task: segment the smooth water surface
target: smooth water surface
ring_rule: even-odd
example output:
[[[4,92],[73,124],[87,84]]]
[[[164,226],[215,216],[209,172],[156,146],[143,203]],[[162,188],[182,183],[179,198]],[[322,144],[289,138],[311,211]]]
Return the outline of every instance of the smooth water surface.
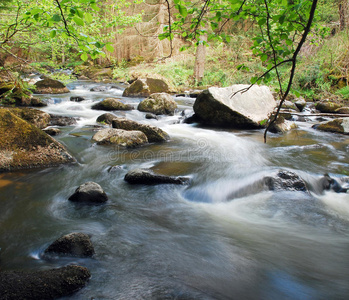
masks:
[[[333,192],[317,193],[316,182],[325,172],[337,178],[349,174],[349,137],[319,132],[311,128],[312,123],[297,122],[299,128],[282,136],[269,134],[268,143],[263,144],[263,131],[240,131],[218,130],[180,123],[180,111],[191,108],[195,99],[175,98],[179,105],[177,115],[156,120],[145,120],[145,114],[136,110],[128,112],[114,112],[119,116],[158,126],[170,134],[171,141],[160,144],[152,144],[136,149],[119,149],[112,146],[97,146],[90,139],[97,129],[95,119],[104,112],[91,110],[92,104],[106,97],[121,97],[122,86],[103,92],[89,92],[90,88],[98,84],[78,81],[69,85],[72,93],[64,95],[43,95],[49,104],[43,111],[55,114],[78,117],[78,125],[62,128],[62,135],[57,137],[77,159],[77,164],[51,168],[0,174],[0,269],[5,270],[21,269],[34,270],[63,266],[72,263],[86,266],[93,275],[86,287],[68,298],[73,299],[326,299],[349,299],[349,194],[337,194]],[[49,244],[62,235],[77,231],[89,234],[95,247],[96,255],[92,258],[75,258],[63,257],[50,260],[41,259],[41,254]],[[238,197],[231,196],[271,173],[280,169],[294,171],[308,183],[312,193],[259,191]],[[151,168],[160,174],[190,176],[190,186],[165,185],[147,186],[127,184],[123,179],[127,171],[140,167]],[[76,205],[67,200],[77,187],[87,181],[95,181],[101,185],[110,198],[106,205],[95,206]],[[124,102],[136,106],[143,99],[133,98],[121,98]],[[83,96],[87,100],[77,103],[69,101],[70,96]],[[119,166],[109,172],[110,166]]]

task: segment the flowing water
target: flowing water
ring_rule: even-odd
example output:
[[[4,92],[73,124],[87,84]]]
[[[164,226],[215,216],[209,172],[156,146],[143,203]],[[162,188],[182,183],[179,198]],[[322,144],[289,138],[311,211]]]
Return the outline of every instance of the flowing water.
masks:
[[[263,143],[263,132],[259,130],[249,131],[220,130],[179,123],[180,111],[192,107],[194,99],[184,97],[176,98],[179,108],[177,115],[156,120],[145,120],[145,114],[138,111],[116,112],[119,116],[158,126],[170,134],[171,141],[160,144],[152,144],[136,149],[118,149],[111,146],[97,146],[90,139],[97,129],[95,119],[104,112],[91,110],[92,104],[108,96],[122,97],[122,86],[103,92],[89,92],[94,83],[77,81],[69,85],[72,93],[65,95],[42,95],[50,103],[43,111],[61,115],[79,117],[78,125],[62,128],[62,134],[57,137],[77,159],[77,164],[58,167],[0,174],[0,201],[1,205],[0,224],[0,269],[5,270],[23,269],[28,270],[48,269],[73,263],[86,266],[93,275],[86,287],[67,299],[331,299],[349,299],[349,194],[338,194],[330,191],[320,194],[315,184],[324,172],[338,178],[349,172],[349,137],[318,132],[311,128],[312,122],[297,122],[299,128],[282,136],[269,134],[268,143]],[[49,260],[42,259],[41,255],[45,248],[57,238],[72,231],[90,234],[96,253],[94,258],[79,258],[59,257]],[[310,194],[299,192],[252,191],[237,197],[233,195],[279,169],[291,170],[305,179],[311,190]],[[123,179],[128,170],[139,167],[150,168],[161,174],[190,176],[190,186],[165,185],[147,186],[127,184]],[[77,187],[88,180],[101,184],[109,198],[108,204],[96,206],[77,205],[67,200]],[[124,102],[137,106],[141,98],[123,98]],[[77,103],[69,101],[71,95],[86,97],[85,101]],[[109,173],[110,166],[118,166]]]

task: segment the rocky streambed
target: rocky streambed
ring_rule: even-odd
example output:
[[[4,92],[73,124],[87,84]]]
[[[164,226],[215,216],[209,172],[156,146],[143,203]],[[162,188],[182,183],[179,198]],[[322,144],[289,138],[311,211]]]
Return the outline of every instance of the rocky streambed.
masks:
[[[232,128],[226,125],[237,115],[241,126],[242,113],[221,112],[217,122],[209,122],[217,103],[192,118],[195,99],[186,96],[170,97],[162,109],[149,111],[149,107],[158,97],[143,102],[148,95],[133,97],[124,92],[125,86],[78,81],[68,85],[70,92],[65,94],[42,94],[37,96],[48,106],[41,108],[41,118],[27,117],[28,121],[39,120],[42,128],[57,129],[54,140],[46,134],[44,146],[58,143],[73,160],[66,164],[45,165],[45,156],[39,155],[43,163],[40,168],[2,173],[0,177],[0,195],[2,206],[0,217],[0,276],[6,279],[0,287],[0,296],[11,284],[6,281],[22,279],[23,284],[18,290],[29,290],[51,280],[72,282],[65,294],[42,290],[53,299],[69,294],[69,299],[344,299],[348,292],[347,242],[349,215],[349,195],[345,190],[348,186],[349,137],[345,134],[318,130],[319,122],[334,122],[332,116],[338,112],[319,112],[310,102],[300,106],[284,107],[284,118],[295,126],[282,134],[270,132],[267,145],[263,143],[264,116],[254,120],[254,129]],[[24,129],[23,114],[1,110]],[[14,145],[19,137],[7,135],[7,141]],[[36,128],[29,126],[34,136],[41,137]],[[5,294],[19,297],[14,288]],[[130,143],[132,132],[136,132],[134,145]],[[38,290],[36,298],[44,297]],[[70,281],[72,275],[78,282]],[[251,114],[245,106],[246,115]]]

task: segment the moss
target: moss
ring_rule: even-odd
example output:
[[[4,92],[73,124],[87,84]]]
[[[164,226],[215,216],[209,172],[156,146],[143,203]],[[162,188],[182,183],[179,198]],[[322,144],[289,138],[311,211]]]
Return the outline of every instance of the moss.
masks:
[[[315,128],[318,130],[329,132],[344,133],[344,129],[342,125],[343,120],[341,119],[335,119],[335,120],[317,125]]]

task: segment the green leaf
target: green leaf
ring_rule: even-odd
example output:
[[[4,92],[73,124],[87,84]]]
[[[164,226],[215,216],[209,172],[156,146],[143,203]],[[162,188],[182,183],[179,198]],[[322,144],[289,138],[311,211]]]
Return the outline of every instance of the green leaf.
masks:
[[[55,22],[60,22],[61,20],[61,15],[57,14],[53,15],[53,16],[51,20]]]
[[[105,46],[106,50],[110,52],[114,52],[114,47],[110,44],[106,44]]]
[[[265,53],[263,53],[260,57],[261,61],[264,62],[268,59],[268,55]]]
[[[51,29],[50,36],[52,38],[54,38],[56,36],[57,32],[54,28],[52,31]]]
[[[265,18],[263,18],[258,21],[258,25],[262,26],[263,25],[267,22],[267,19]]]
[[[86,61],[88,58],[88,56],[85,52],[81,54],[80,58],[84,61]]]
[[[90,13],[86,12],[88,13],[85,13],[84,17],[87,23],[91,23],[93,21],[93,17]]]
[[[184,6],[179,5],[177,6],[179,11],[179,12],[181,15],[181,16],[185,18],[188,14],[187,8]]]
[[[79,17],[77,16],[76,15],[73,19],[76,24],[80,26],[83,26],[84,24],[83,20]]]

